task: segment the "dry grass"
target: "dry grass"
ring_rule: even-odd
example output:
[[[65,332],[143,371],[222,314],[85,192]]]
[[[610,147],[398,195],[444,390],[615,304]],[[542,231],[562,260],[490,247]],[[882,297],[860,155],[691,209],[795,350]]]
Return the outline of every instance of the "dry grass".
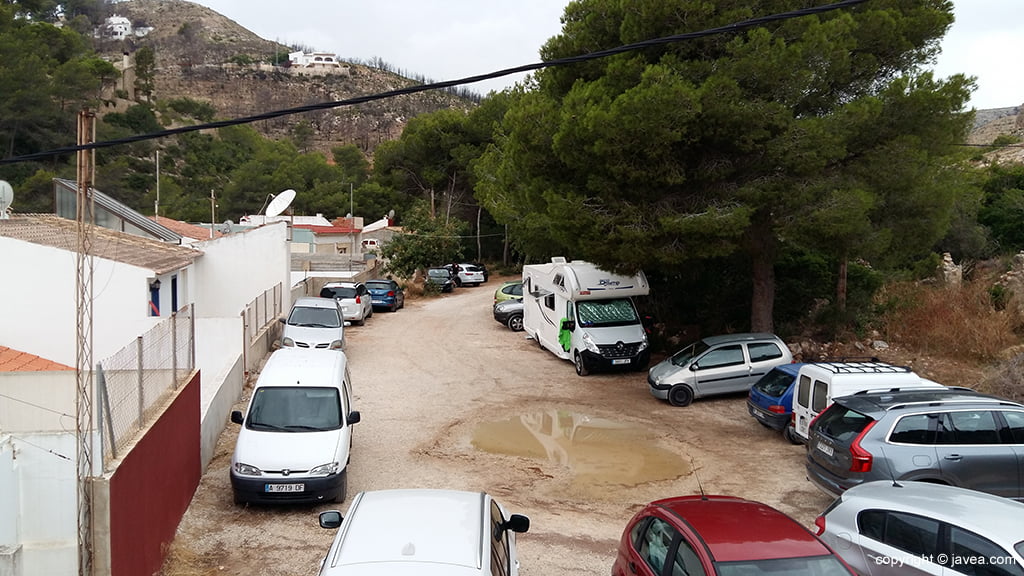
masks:
[[[989,290],[991,283],[984,281],[971,281],[958,288],[929,286],[909,283],[890,285],[883,290],[880,296],[883,309],[882,329],[888,339],[899,342],[927,354],[977,362],[991,362],[1000,358],[1006,350],[1021,342],[1015,330],[1022,326],[1022,320],[1018,314],[995,308]]]
[[[197,553],[188,547],[179,543],[180,538],[170,545],[164,561],[163,569],[159,572],[161,576],[208,576],[219,573],[220,569],[215,559]]]

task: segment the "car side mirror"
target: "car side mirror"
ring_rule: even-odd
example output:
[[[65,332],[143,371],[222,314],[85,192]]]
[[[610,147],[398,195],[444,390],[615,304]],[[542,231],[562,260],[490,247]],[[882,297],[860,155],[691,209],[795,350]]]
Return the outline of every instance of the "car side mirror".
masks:
[[[239,424],[243,424],[244,420],[242,412],[237,410],[231,412],[230,418],[232,423]]]
[[[519,514],[512,514],[506,521],[501,524],[501,529],[519,533],[524,533],[528,531],[530,526],[530,519],[526,516]]]
[[[574,331],[576,324],[574,320],[562,320],[561,330]]]
[[[360,412],[354,410],[349,412],[347,419],[349,426],[360,422],[361,418]]]
[[[285,324],[287,323],[287,319],[284,317],[279,317],[278,320],[281,324]]]
[[[319,524],[321,528],[330,529],[335,529],[340,527],[343,521],[343,517],[341,513],[335,509],[331,511],[326,511],[319,514]]]

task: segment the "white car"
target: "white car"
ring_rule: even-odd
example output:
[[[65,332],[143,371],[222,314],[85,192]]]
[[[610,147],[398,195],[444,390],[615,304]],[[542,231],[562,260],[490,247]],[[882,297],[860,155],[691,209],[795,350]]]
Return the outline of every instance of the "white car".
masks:
[[[830,546],[859,574],[872,576],[894,574],[1024,576],[1024,503],[968,489],[924,482],[880,480],[859,485],[847,490],[817,518],[818,536]]]
[[[344,517],[337,511],[322,512],[319,518],[321,527],[332,529],[340,528],[321,566],[320,575],[369,576],[387,575],[446,576],[470,575],[517,576],[519,567],[515,535],[529,530],[529,517],[517,514],[508,515],[502,506],[487,493],[466,491],[423,489],[364,491],[356,495]]]
[[[365,320],[373,315],[372,297],[364,283],[360,282],[329,282],[324,285],[320,292],[320,297],[335,299],[342,305],[344,320],[360,325],[364,324]]]
[[[287,317],[281,319],[283,325],[281,344],[286,347],[339,350],[344,349],[344,312],[339,302],[331,298],[303,297],[295,301]]]
[[[455,280],[457,286],[470,285],[476,286],[485,282],[486,280],[483,270],[479,267],[472,264],[465,263],[456,265]]]

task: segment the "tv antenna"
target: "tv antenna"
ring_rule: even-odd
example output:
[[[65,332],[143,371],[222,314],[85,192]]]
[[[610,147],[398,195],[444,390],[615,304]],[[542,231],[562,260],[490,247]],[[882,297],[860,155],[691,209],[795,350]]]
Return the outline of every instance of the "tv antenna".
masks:
[[[290,205],[296,195],[295,189],[286,189],[271,200],[266,209],[265,216],[270,217],[274,217],[283,213]]]
[[[13,201],[13,187],[6,181],[0,179],[0,219],[9,219],[8,209],[11,205]]]

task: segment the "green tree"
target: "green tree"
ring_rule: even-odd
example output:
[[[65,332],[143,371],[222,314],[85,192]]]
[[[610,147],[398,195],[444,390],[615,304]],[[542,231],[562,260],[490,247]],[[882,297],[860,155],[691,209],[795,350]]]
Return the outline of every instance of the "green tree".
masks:
[[[396,236],[382,247],[382,255],[387,261],[387,271],[401,277],[408,278],[413,276],[415,272],[431,266],[460,260],[463,255],[460,237],[468,230],[468,225],[463,221],[453,218],[447,219],[430,215],[429,204],[420,199],[412,208],[403,220],[404,233]]]
[[[155,51],[152,47],[147,45],[139,48],[135,53],[134,60],[135,77],[134,87],[137,93],[145,97],[148,102],[151,98],[155,88],[156,56]]]
[[[750,329],[770,331],[774,328],[775,268],[782,239],[792,234],[808,212],[851,190],[863,195],[855,229],[863,231],[868,221],[880,238],[892,237],[885,249],[905,254],[928,250],[945,232],[954,200],[950,194],[926,194],[946,153],[964,136],[971,115],[961,113],[973,83],[959,74],[941,82],[922,72],[952,21],[951,4],[942,0],[882,1],[850,9],[781,21],[748,30],[653,47],[569,66],[545,69],[505,116],[499,140],[478,164],[478,195],[497,218],[511,227],[520,249],[533,257],[566,254],[621,271],[643,269],[670,277],[698,260],[743,252],[751,266]],[[610,0],[579,0],[566,7],[563,31],[541,49],[545,59],[566,57],[657,37],[710,28],[792,9],[788,0],[747,1],[643,0],[626,4]],[[854,231],[837,229],[823,238],[845,238],[853,251]],[[839,226],[835,211],[820,214],[821,221]],[[860,256],[840,249],[836,258]]]

